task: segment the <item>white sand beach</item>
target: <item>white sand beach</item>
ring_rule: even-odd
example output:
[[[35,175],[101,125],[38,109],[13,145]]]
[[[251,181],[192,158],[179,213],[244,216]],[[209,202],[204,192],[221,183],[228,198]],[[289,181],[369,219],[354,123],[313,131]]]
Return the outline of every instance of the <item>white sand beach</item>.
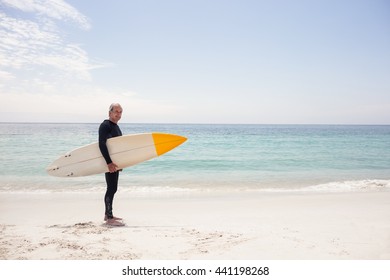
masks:
[[[390,192],[322,193],[211,193],[165,196],[138,197],[119,191],[115,199],[114,214],[125,219],[126,226],[114,228],[104,225],[102,193],[0,193],[0,260],[18,260],[22,259],[37,260],[107,260],[112,259],[169,260],[173,259],[188,260],[206,259],[211,260],[243,259],[308,260],[369,260],[390,259]]]

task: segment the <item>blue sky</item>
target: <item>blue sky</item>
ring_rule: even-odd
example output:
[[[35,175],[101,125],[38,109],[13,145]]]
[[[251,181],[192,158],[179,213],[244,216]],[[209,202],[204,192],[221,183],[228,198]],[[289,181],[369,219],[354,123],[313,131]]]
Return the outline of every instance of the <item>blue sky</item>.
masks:
[[[344,1],[230,0],[146,0],[132,1],[115,0],[107,1],[85,0],[0,0],[0,121],[91,122],[98,122],[107,117],[107,108],[111,102],[120,102],[124,109],[122,122],[220,123],[365,124],[390,124],[390,2],[383,0]]]

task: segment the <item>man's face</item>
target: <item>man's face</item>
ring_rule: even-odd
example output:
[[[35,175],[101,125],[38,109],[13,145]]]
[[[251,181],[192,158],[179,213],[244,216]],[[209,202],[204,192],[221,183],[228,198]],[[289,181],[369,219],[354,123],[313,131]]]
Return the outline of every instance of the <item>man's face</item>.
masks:
[[[122,108],[119,106],[115,106],[117,107],[114,107],[112,111],[109,112],[109,117],[112,122],[117,123],[118,123],[118,122],[121,118],[122,112]]]

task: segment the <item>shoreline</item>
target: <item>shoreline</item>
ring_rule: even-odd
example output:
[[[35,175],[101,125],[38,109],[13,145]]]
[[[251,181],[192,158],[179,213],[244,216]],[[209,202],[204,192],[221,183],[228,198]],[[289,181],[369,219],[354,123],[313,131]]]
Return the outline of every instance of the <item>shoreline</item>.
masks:
[[[130,193],[123,193],[119,191],[115,197],[114,214],[125,219],[126,227],[113,228],[106,226],[103,221],[103,193],[0,193],[0,260],[106,260],[110,259],[161,260],[225,260],[229,259],[308,260],[390,260],[390,191],[338,193],[217,193],[203,193],[168,196],[135,197]]]

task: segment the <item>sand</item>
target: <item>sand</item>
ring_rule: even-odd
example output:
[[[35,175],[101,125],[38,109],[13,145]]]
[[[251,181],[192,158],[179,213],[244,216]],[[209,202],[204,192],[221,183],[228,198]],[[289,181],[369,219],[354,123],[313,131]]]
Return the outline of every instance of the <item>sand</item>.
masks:
[[[103,219],[103,193],[0,193],[0,260],[6,260],[177,260],[345,260],[390,260],[390,192],[324,193],[259,193],[254,192],[218,193],[197,193],[156,195],[152,194],[139,196],[119,191],[115,199],[114,214],[125,219],[126,227],[110,227],[105,225]]]

